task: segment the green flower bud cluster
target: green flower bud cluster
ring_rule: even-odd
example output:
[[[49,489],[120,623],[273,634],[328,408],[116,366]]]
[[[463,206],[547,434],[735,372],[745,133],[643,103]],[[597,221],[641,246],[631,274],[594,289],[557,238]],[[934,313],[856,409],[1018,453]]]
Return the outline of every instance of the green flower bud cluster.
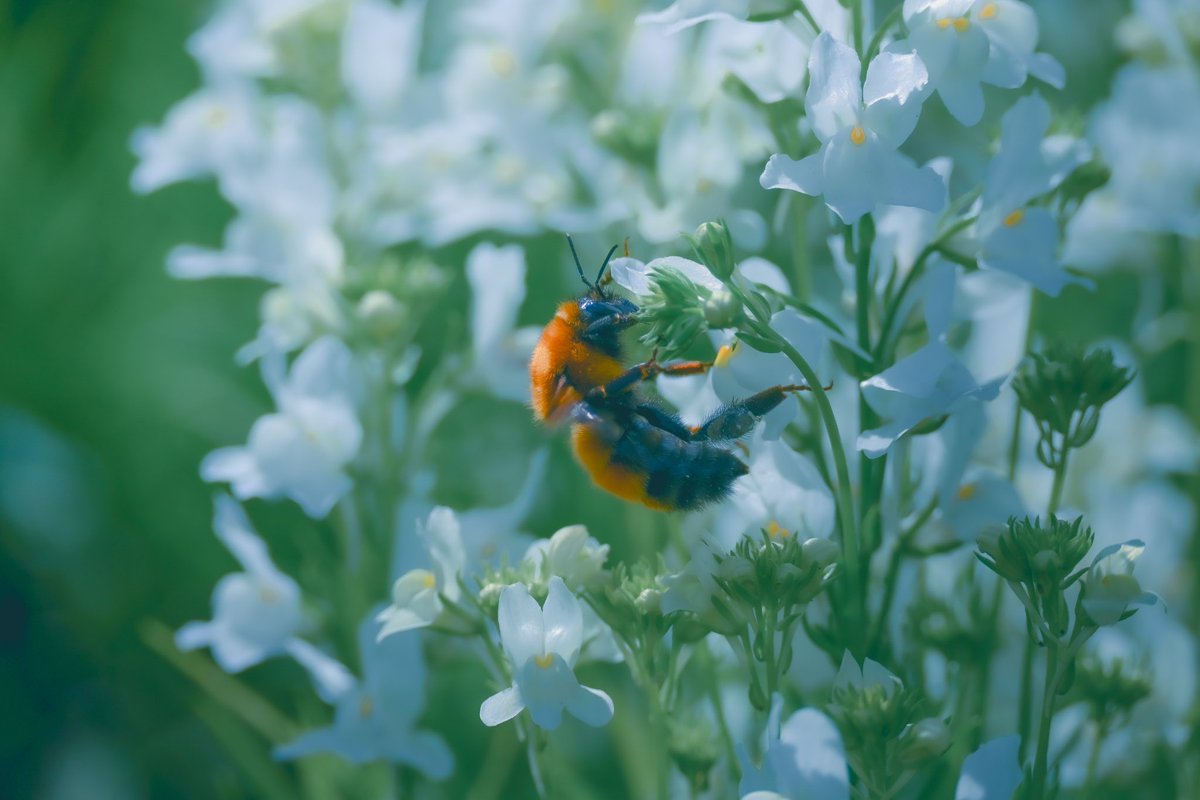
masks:
[[[1115,365],[1111,349],[1097,348],[1085,354],[1081,349],[1064,346],[1052,346],[1043,353],[1032,355],[1022,364],[1012,384],[1022,407],[1035,418],[1041,435],[1037,450],[1038,459],[1049,468],[1056,469],[1063,463],[1068,449],[1081,447],[1091,439],[1097,428],[1101,409],[1133,380],[1133,372],[1129,369]]]
[[[1144,667],[1128,663],[1120,658],[1104,661],[1094,656],[1087,656],[1078,661],[1075,684],[1078,695],[1089,705],[1093,719],[1098,721],[1121,715],[1126,715],[1140,702],[1148,697],[1152,690],[1151,678]]]
[[[990,657],[987,621],[982,592],[976,586],[965,605],[957,599],[953,602],[923,593],[909,606],[904,623],[905,639],[920,647],[941,653],[949,662],[962,665],[980,665]]]
[[[1094,538],[1091,528],[1083,527],[1082,516],[1071,522],[1051,516],[1044,522],[1039,518],[1009,519],[1006,529],[984,534],[979,539],[977,557],[983,564],[1008,582],[1031,613],[1036,612],[1045,621],[1054,636],[1065,635],[1070,621],[1064,592],[1087,571],[1075,569],[1091,548]]]
[[[720,746],[717,730],[710,720],[691,714],[682,713],[671,717],[668,724],[668,749],[670,756],[682,775],[686,778],[695,796],[709,788],[711,771],[719,758]]]
[[[687,349],[708,327],[706,308],[714,292],[698,285],[676,269],[659,267],[649,275],[650,293],[643,298],[639,318],[648,328],[641,338],[642,343],[661,349],[669,358]]]
[[[719,592],[712,597],[712,605],[734,633],[728,637],[736,649],[741,649],[750,678],[750,700],[755,709],[766,710],[780,678],[790,667],[793,655],[792,638],[806,606],[833,581],[836,570],[837,547],[827,540],[816,538],[801,542],[774,524],[770,531],[762,530],[761,539],[745,536],[731,553],[716,557],[717,567],[713,577]],[[760,681],[758,665],[762,665],[764,675]]]
[[[928,763],[944,753],[950,743],[949,733],[941,721],[926,716],[926,702],[919,692],[901,685],[897,679],[893,683],[864,686],[840,686],[835,688],[828,711],[841,732],[848,759],[854,770],[871,790],[871,796],[881,795],[894,785],[905,770]]]

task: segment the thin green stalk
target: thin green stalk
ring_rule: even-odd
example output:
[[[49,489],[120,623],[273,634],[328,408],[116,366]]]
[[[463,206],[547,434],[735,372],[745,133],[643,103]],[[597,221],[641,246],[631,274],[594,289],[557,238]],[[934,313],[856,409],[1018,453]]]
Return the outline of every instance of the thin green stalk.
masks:
[[[863,51],[864,27],[864,5],[869,0],[853,0],[851,7],[852,21],[853,43],[856,52],[861,55]]]
[[[865,82],[868,67],[870,62],[879,51],[882,45],[882,40],[889,30],[902,22],[903,4],[897,6],[877,28],[862,58],[860,81]]]
[[[1088,758],[1082,795],[1084,797],[1091,797],[1097,776],[1099,759],[1102,743],[1107,734],[1108,717],[1103,717],[1096,722],[1096,730]]]
[[[1020,759],[1023,763],[1027,758],[1029,750],[1029,740],[1032,727],[1032,699],[1033,689],[1034,635],[1032,622],[1027,619],[1027,635],[1025,639],[1022,660],[1018,715],[1018,731],[1020,738]]]
[[[1059,678],[1058,672],[1059,650],[1057,644],[1048,644],[1046,672],[1032,782],[1032,793],[1031,800],[1041,800],[1045,797],[1048,765],[1049,734],[1055,711]]]
[[[1069,449],[1064,441],[1063,448],[1061,452],[1061,457],[1058,461],[1054,473],[1054,479],[1048,506],[1048,515],[1053,516],[1059,508],[1064,487],[1066,474]]]
[[[837,503],[842,536],[843,558],[851,599],[851,630],[861,630],[863,619],[859,572],[859,545],[849,468],[836,417],[829,399],[816,373],[800,353],[785,339],[763,322],[752,322],[751,327],[756,334],[774,342],[797,368],[811,389],[823,422],[834,460],[838,486]],[[860,658],[865,648],[865,641],[857,641],[851,649]]]

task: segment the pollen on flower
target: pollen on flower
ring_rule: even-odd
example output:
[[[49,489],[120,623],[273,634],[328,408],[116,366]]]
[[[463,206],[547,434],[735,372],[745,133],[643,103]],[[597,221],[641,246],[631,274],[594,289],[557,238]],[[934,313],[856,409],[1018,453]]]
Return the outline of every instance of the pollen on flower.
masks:
[[[943,18],[936,21],[939,28],[944,29],[948,28],[952,24],[952,20],[948,18]]]
[[[956,493],[957,500],[968,501],[976,495],[978,488],[976,484],[972,483],[966,483],[959,487]]]
[[[229,117],[229,113],[227,109],[220,105],[215,105],[209,109],[205,117],[205,122],[208,127],[215,129],[223,127],[228,121]]]
[[[773,539],[785,539],[792,535],[790,531],[782,527],[776,520],[771,520],[766,529],[769,536]]]
[[[553,656],[550,654],[542,654],[535,657],[534,661],[537,666],[542,669],[548,669],[553,663]]]
[[[1025,215],[1024,209],[1016,209],[1009,214],[1004,218],[1003,223],[1006,227],[1014,227],[1020,224]]]
[[[373,699],[368,695],[364,695],[361,699],[359,705],[359,713],[361,717],[369,717],[373,712]]]
[[[435,588],[437,584],[436,577],[431,573],[427,573],[423,578],[423,584],[426,589],[431,589]]]
[[[696,182],[696,189],[699,194],[705,194],[711,191],[714,185],[710,179],[702,178]]]
[[[954,20],[954,26],[955,30],[961,33],[967,30],[970,24],[969,20],[965,17],[960,17]]]
[[[998,8],[996,4],[990,2],[983,6],[980,12],[980,17],[985,20],[995,18],[998,12]]]
[[[737,349],[736,343],[721,346],[714,360],[714,365],[719,368],[723,368],[727,366],[730,361],[735,354]]]
[[[860,146],[866,141],[866,134],[865,129],[861,126],[854,126],[850,132],[850,138],[853,143]]]

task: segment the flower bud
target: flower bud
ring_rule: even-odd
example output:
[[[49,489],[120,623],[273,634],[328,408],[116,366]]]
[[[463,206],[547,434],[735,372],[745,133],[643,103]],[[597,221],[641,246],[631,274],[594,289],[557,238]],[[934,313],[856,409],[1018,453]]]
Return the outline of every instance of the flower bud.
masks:
[[[714,292],[704,304],[703,311],[705,319],[710,329],[721,329],[735,327],[742,317],[742,306],[729,291],[723,289]]]
[[[834,542],[825,538],[810,538],[803,543],[802,550],[805,559],[822,568],[829,566],[837,560],[839,553],[839,548]]]
[[[723,281],[727,281],[731,278],[734,268],[733,246],[727,226],[723,221],[701,223],[691,238],[691,242],[699,259],[715,276]]]
[[[657,614],[661,612],[662,602],[662,591],[648,588],[640,592],[635,601],[635,606],[642,612],[648,614]]]
[[[929,717],[921,720],[909,727],[902,738],[904,748],[903,757],[909,766],[915,767],[937,758],[949,748],[951,743],[951,734],[944,721],[935,717]]]
[[[404,306],[394,295],[384,290],[377,289],[367,292],[357,304],[356,313],[368,334],[375,340],[385,340],[395,336],[401,331],[405,322],[406,310]]]

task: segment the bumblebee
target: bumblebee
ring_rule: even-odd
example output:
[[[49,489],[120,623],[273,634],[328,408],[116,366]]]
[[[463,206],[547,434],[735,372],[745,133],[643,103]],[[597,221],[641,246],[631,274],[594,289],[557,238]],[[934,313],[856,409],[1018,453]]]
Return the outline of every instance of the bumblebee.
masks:
[[[605,273],[617,246],[608,251],[594,282],[587,279],[570,236],[568,242],[580,277],[587,290],[580,298],[562,303],[541,334],[530,363],[531,396],[535,418],[546,424],[570,424],[572,446],[577,459],[599,487],[626,500],[638,502],[657,510],[694,510],[727,497],[735,480],[748,472],[748,466],[721,444],[729,445],[749,433],[760,419],[793,392],[809,389],[804,385],[775,386],[717,409],[703,424],[689,428],[673,413],[642,396],[639,385],[659,375],[688,375],[705,373],[713,363],[700,361],[658,362],[656,352],[649,360],[626,369],[622,363],[621,333],[637,322],[638,306],[605,290]]]

